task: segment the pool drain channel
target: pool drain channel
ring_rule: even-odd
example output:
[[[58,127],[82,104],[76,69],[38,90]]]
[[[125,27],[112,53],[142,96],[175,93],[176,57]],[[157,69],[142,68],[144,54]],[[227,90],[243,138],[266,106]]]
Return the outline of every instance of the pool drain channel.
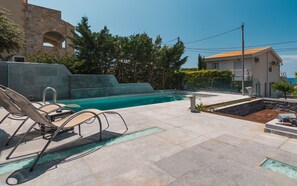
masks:
[[[81,153],[89,151],[91,151],[99,149],[103,147],[109,146],[127,141],[150,135],[163,131],[163,129],[156,127],[152,128],[151,128],[139,131],[113,138],[106,139],[98,142],[86,144],[84,145],[78,146],[64,150],[62,150],[54,152],[50,152],[44,155],[40,160],[38,164],[41,164],[59,160],[63,160],[71,156]],[[36,156],[32,157],[31,157],[14,161],[13,161],[6,163],[0,165],[0,175],[11,172],[26,168],[31,166]]]
[[[279,174],[281,174],[291,178],[297,180],[297,167],[281,162],[273,159],[268,158],[260,165],[263,167],[267,169],[269,169]]]

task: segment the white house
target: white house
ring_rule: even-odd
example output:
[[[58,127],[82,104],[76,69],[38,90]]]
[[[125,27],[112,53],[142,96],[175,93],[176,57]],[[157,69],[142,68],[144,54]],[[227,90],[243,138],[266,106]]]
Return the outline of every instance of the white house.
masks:
[[[256,95],[260,95],[264,97],[270,97],[274,96],[274,92],[272,89],[272,83],[280,81],[280,67],[282,60],[278,54],[270,47],[263,47],[265,48],[260,48],[246,49],[244,53],[244,69],[245,81],[253,81],[253,93]],[[226,52],[207,57],[206,59],[207,69],[230,70],[234,75],[234,81],[242,81],[242,50],[239,51],[234,51]]]

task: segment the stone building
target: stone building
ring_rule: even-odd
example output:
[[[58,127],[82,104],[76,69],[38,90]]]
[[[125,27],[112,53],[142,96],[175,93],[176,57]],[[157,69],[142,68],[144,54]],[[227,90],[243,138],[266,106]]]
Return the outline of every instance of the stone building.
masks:
[[[29,4],[27,0],[0,0],[0,6],[1,6],[7,9],[11,12],[11,19],[13,20],[23,28],[25,32],[25,40],[26,42],[24,46],[19,52],[20,53],[14,55],[11,60],[14,61],[30,61],[29,57],[32,53],[44,50],[48,52],[57,52],[61,54],[74,54],[74,49],[70,45],[70,41],[69,37],[73,36],[71,31],[75,28],[71,24],[61,19],[61,13],[60,11],[38,6]]]

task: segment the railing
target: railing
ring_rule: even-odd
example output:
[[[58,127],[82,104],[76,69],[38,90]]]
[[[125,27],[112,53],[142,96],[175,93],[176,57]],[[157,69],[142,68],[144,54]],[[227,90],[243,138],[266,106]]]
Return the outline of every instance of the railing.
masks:
[[[46,87],[43,92],[43,103],[45,103],[46,92],[49,90],[52,90],[53,92],[53,102],[56,103],[57,97],[57,92],[54,88],[50,87]]]
[[[242,69],[230,69],[231,72],[236,76],[242,76]],[[245,69],[244,71],[244,75],[247,76],[252,76],[252,71],[249,69]]]
[[[241,81],[242,79],[242,69],[230,69],[230,70],[234,75],[234,80],[237,81]],[[247,81],[252,80],[253,76],[252,75],[252,71],[249,69],[245,69],[244,72],[244,80]]]
[[[287,78],[286,72],[280,72],[280,77],[285,78]]]

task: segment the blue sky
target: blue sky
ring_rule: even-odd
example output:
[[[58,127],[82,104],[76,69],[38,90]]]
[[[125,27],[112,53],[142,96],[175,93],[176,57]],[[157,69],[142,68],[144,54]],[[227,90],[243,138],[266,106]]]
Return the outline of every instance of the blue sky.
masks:
[[[290,43],[275,45],[271,45],[282,58],[283,62],[281,70],[286,72],[288,77],[294,77],[294,74],[297,70],[297,0],[232,0],[83,0],[29,0],[29,3],[62,11],[62,18],[75,26],[80,21],[82,16],[88,16],[92,31],[100,31],[105,25],[109,28],[111,33],[115,35],[127,36],[133,34],[145,32],[153,38],[160,34],[164,42],[169,41],[178,37],[185,43],[201,39],[228,31],[238,27],[244,22],[245,24],[245,46],[261,45],[266,46],[265,44],[295,41]],[[209,56],[221,52],[210,48],[241,47],[241,31],[239,29],[227,34],[217,37],[199,42],[186,44],[186,48],[202,48],[208,50],[196,50],[186,49],[185,55],[189,57],[188,61],[183,67],[197,67],[197,57],[199,53],[204,56]]]

